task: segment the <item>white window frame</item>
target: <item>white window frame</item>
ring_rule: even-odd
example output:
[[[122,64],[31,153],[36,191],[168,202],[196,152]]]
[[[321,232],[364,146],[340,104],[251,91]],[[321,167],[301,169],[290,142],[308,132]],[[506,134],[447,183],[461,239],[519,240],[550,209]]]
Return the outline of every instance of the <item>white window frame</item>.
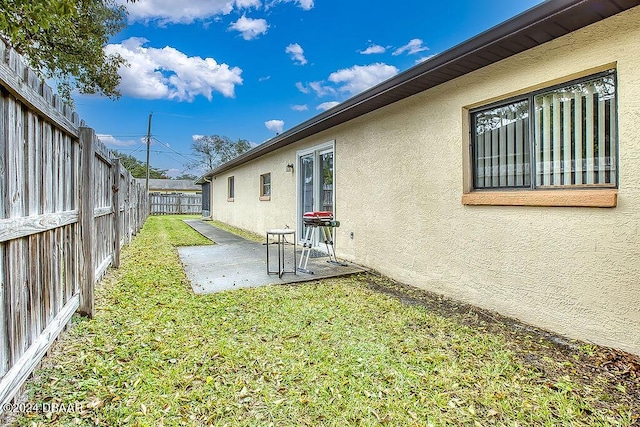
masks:
[[[232,202],[234,201],[235,197],[235,176],[229,176],[227,179],[227,201]]]
[[[271,174],[272,173],[269,172],[262,174],[260,176],[260,200],[263,201],[269,201],[271,197],[272,191],[272,187]],[[269,177],[269,181],[268,185],[269,191],[267,195],[265,191],[265,184],[264,180],[267,176]]]

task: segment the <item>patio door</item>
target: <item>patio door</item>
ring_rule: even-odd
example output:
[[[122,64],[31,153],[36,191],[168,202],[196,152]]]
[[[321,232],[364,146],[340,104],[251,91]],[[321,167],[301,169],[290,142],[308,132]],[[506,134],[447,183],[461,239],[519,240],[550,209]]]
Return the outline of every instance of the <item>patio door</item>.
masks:
[[[302,221],[302,216],[305,212],[318,211],[329,211],[334,212],[335,191],[334,172],[334,150],[333,143],[329,143],[310,150],[303,151],[298,153],[298,230],[301,241],[304,237],[307,230]],[[318,243],[316,235],[315,246]]]

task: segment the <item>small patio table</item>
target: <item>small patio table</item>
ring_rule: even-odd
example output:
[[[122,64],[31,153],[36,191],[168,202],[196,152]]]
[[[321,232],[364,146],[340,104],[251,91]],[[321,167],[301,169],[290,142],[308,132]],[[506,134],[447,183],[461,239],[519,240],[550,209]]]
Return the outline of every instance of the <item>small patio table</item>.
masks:
[[[277,274],[280,279],[284,273],[291,273],[296,274],[296,242],[295,231],[292,229],[271,229],[266,232],[267,240],[267,274]],[[291,234],[293,237],[293,270],[285,270],[285,244],[287,243],[286,236]],[[270,238],[271,236],[275,237],[278,250],[278,271],[271,271],[270,266],[269,248],[270,244]]]

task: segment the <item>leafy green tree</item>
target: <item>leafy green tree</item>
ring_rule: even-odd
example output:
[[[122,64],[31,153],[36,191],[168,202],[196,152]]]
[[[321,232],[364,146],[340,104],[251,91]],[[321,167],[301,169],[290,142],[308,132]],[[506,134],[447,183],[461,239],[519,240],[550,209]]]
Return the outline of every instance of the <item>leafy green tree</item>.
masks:
[[[183,173],[175,178],[177,180],[188,180],[195,181],[197,178],[198,180],[198,176],[191,174],[187,173]]]
[[[146,178],[146,164],[133,156],[113,150],[112,151],[112,155],[120,159],[122,165],[131,173],[134,178]],[[170,177],[166,174],[167,170],[158,169],[150,166],[149,177],[153,179],[169,179]]]
[[[114,99],[121,96],[117,88],[120,80],[117,70],[127,62],[119,55],[106,55],[103,49],[111,36],[120,31],[126,24],[126,7],[111,0],[0,0],[0,37],[8,46],[12,47],[26,58],[32,68],[45,78],[53,79],[58,82],[58,92],[65,101],[72,104],[71,93],[74,89],[87,94],[101,94]]]
[[[191,168],[197,168],[208,171],[242,154],[251,149],[251,144],[246,140],[240,139],[234,141],[225,136],[215,135],[210,136],[203,136],[195,140],[192,144],[192,150],[193,154],[198,160],[188,165]]]

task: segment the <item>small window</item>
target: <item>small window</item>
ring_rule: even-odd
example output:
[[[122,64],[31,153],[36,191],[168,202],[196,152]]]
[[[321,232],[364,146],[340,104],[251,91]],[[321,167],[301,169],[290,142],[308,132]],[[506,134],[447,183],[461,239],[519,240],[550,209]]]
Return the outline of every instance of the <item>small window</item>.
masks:
[[[268,173],[260,175],[260,200],[270,200],[271,192],[271,178],[270,173]]]
[[[533,92],[508,102],[486,108],[477,109],[471,112],[473,179],[473,189],[535,189],[599,187],[617,188],[617,136],[616,85],[615,74],[612,70],[607,72],[551,88]]]
[[[234,187],[234,176],[232,176],[228,178],[228,201],[234,201],[235,194]]]

